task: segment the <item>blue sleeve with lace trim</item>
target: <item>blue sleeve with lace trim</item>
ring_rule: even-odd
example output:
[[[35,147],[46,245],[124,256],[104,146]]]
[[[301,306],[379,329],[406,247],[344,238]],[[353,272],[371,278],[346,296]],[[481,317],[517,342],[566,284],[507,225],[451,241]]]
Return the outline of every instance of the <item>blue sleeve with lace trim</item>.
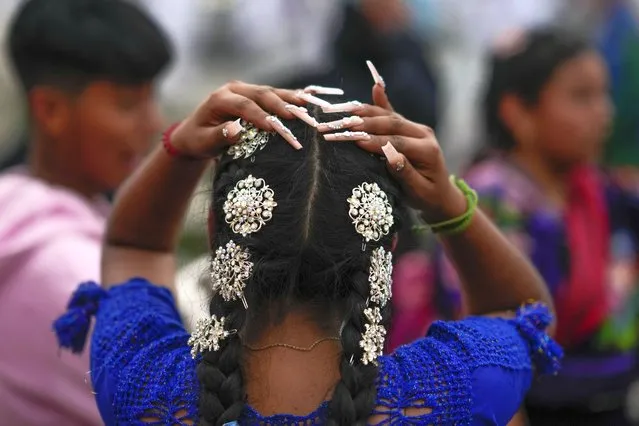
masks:
[[[430,329],[427,337],[399,348],[393,355],[382,357],[380,361],[381,373],[378,385],[378,407],[375,413],[388,419],[378,424],[448,424],[471,425],[506,425],[520,407],[533,379],[533,372],[550,373],[557,371],[562,354],[561,348],[543,332],[550,322],[551,317],[546,307],[540,304],[522,307],[512,319],[481,317],[471,317],[460,321],[436,322]]]
[[[61,346],[70,348],[75,352],[82,351],[91,315],[96,314],[96,325],[91,341],[91,378],[99,410],[106,425],[126,424],[163,425],[193,425],[197,420],[198,385],[196,375],[196,361],[192,359],[187,342],[189,336],[182,323],[171,293],[166,289],[155,286],[142,279],[134,279],[105,291],[93,283],[82,284],[70,302],[68,312],[54,324]]]

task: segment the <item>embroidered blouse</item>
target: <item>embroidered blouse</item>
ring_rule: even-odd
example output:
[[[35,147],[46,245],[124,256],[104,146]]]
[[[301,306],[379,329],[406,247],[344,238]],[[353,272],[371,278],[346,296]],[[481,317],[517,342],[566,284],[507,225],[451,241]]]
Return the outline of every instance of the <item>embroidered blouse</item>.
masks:
[[[602,177],[594,190],[601,192],[607,216],[608,238],[601,257],[604,261],[602,273],[604,280],[602,297],[595,301],[594,308],[606,308],[600,320],[594,323],[590,333],[578,343],[562,344],[566,353],[560,374],[538,381],[528,394],[528,401],[536,405],[553,407],[560,406],[584,407],[602,400],[623,403],[627,387],[636,377],[639,343],[639,276],[636,262],[639,257],[638,222],[639,201]],[[565,296],[568,283],[576,269],[582,269],[592,276],[595,272],[594,265],[578,256],[581,249],[595,250],[597,221],[591,220],[585,224],[586,247],[569,230],[567,212],[552,206],[529,175],[503,157],[496,157],[478,164],[467,173],[466,180],[480,194],[482,210],[489,215],[511,241],[530,258],[545,281],[553,297]],[[454,316],[461,306],[461,291],[460,282],[452,264],[439,251],[435,259],[438,289],[443,293],[443,309]],[[588,319],[584,314],[593,309],[587,303],[581,310],[561,311],[563,305],[556,299],[556,310],[568,320],[579,319],[573,327],[578,327]],[[589,197],[579,194],[576,202],[588,205]],[[578,334],[570,331],[568,335],[574,338]],[[579,280],[583,289],[584,280]]]
[[[377,411],[370,414],[384,414],[382,425],[505,425],[518,409],[533,379],[533,372],[556,372],[562,351],[543,331],[552,319],[547,308],[540,304],[521,307],[512,319],[472,317],[459,321],[434,323],[426,336],[379,359],[380,372],[377,382]],[[54,327],[61,345],[81,353],[86,340],[92,315],[97,315],[91,346],[91,378],[99,410],[106,425],[184,425],[197,423],[199,387],[196,371],[197,359],[192,359],[187,342],[189,335],[183,326],[171,293],[142,279],[136,278],[105,291],[93,283],[82,284],[70,300],[68,312],[57,320]],[[280,415],[264,417],[248,406],[239,421],[239,425],[298,425],[323,424],[328,412],[328,403],[324,403],[315,411],[305,416]],[[428,413],[410,417],[404,416],[405,408],[416,408]]]

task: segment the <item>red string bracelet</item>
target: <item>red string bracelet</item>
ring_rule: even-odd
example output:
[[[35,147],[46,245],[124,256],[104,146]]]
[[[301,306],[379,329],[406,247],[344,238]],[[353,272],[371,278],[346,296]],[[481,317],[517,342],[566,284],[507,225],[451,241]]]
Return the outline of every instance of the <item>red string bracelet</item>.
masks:
[[[181,123],[182,122],[177,122],[169,126],[162,135],[162,143],[163,147],[169,156],[176,158],[190,159],[192,158],[184,154],[174,146],[171,142],[171,138],[174,132]]]

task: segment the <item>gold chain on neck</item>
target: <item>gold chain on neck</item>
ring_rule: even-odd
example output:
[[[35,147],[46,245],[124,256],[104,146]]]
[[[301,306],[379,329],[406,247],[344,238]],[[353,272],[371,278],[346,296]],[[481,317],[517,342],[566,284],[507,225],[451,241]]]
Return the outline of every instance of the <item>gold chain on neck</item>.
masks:
[[[308,347],[302,347],[284,343],[275,343],[259,347],[253,347],[244,343],[244,346],[251,351],[261,351],[273,348],[278,347],[294,350],[302,352],[309,352],[313,350],[316,346],[323,342],[328,341],[338,341],[341,339],[338,337],[326,337],[317,340]]]

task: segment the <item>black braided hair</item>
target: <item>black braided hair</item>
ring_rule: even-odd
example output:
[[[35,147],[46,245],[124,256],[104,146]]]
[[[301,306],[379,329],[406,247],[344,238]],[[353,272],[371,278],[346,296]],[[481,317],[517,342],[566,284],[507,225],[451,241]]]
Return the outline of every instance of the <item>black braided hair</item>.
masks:
[[[489,62],[489,77],[484,97],[484,123],[488,138],[488,147],[494,150],[507,151],[515,147],[516,142],[512,134],[500,116],[500,105],[504,96],[509,94],[517,96],[526,104],[532,106],[536,104],[541,93],[550,80],[557,69],[566,62],[590,49],[588,43],[572,35],[555,28],[539,28],[530,31],[523,36],[523,45],[517,44],[512,52],[504,51],[495,52]]]
[[[395,216],[395,227],[378,242],[363,243],[362,235],[357,234],[348,213],[347,199],[354,188],[365,182],[376,182],[389,197],[394,212],[398,212],[398,189],[387,174],[384,161],[377,155],[367,153],[351,143],[327,143],[316,130],[299,120],[285,122],[305,148],[296,152],[279,136],[273,135],[263,150],[257,151],[251,158],[234,160],[226,154],[218,165],[213,187],[214,234],[211,247],[217,248],[232,240],[248,250],[254,263],[253,272],[244,291],[248,306],[246,311],[241,301],[224,302],[220,296],[213,297],[209,313],[226,317],[225,329],[238,331],[222,341],[219,351],[206,353],[198,368],[198,377],[201,384],[200,405],[201,422],[205,425],[219,425],[239,419],[247,399],[242,373],[243,339],[250,340],[251,336],[279,318],[273,318],[273,311],[281,318],[293,309],[308,306],[319,326],[336,332],[341,328],[342,357],[340,363],[341,379],[335,389],[329,405],[329,425],[365,425],[375,405],[378,367],[372,364],[362,365],[360,341],[367,321],[363,313],[370,295],[368,277],[372,250],[381,246],[389,251],[401,218]],[[274,192],[277,205],[272,218],[259,232],[243,236],[234,234],[225,220],[222,203],[238,181],[250,175],[264,179]],[[309,105],[309,114],[324,122],[342,118],[334,114],[326,115]],[[382,309],[382,325],[389,329],[390,303]]]

